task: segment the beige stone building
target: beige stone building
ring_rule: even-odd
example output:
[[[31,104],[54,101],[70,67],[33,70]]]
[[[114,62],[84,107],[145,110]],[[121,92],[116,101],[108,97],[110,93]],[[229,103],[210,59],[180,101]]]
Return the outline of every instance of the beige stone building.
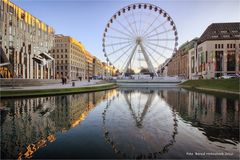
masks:
[[[29,13],[8,0],[1,0],[0,3],[0,54],[1,58],[0,67],[0,78],[9,78],[11,77],[29,79],[49,79],[54,78],[54,59],[47,52],[52,48],[54,40],[54,29],[43,22]]]
[[[107,63],[103,62],[102,61],[103,69],[103,76],[106,77],[110,77],[111,76],[110,73],[109,65]]]
[[[104,71],[103,70],[103,65],[101,61],[96,57],[94,55],[93,62],[93,76],[97,77],[102,76]]]
[[[116,76],[116,68],[115,67],[111,65],[112,66],[109,66],[110,77],[111,76]]]
[[[71,80],[85,79],[85,60],[86,62],[85,55],[85,49],[83,45],[75,39],[69,36],[59,35],[55,35],[55,44],[51,51],[51,54],[55,60],[56,72],[56,78],[58,79],[62,77],[65,77]]]
[[[103,76],[107,78],[114,76],[116,76],[116,68],[111,65],[106,64],[108,63],[102,62],[103,68]]]
[[[198,41],[197,45],[190,50],[189,51],[189,71],[190,79],[196,79],[200,77],[208,79],[218,77],[229,74],[240,74],[240,66],[239,68],[240,62],[240,23],[214,23],[209,26],[201,36]]]
[[[85,75],[85,79],[89,79],[88,78],[92,79],[93,75],[93,61],[94,57],[93,56],[90,52],[86,50],[85,53],[86,60],[85,63],[85,68],[86,74]]]

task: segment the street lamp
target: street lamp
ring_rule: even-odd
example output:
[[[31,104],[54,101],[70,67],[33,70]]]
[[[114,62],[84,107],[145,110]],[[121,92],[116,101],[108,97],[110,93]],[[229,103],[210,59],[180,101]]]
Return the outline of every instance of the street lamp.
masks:
[[[14,49],[12,48],[11,47],[12,51],[11,49],[12,53],[12,88],[14,88],[14,78],[15,74],[14,76],[15,69],[15,65],[14,60],[15,59],[14,54]],[[10,61],[10,63],[11,63],[11,62]]]

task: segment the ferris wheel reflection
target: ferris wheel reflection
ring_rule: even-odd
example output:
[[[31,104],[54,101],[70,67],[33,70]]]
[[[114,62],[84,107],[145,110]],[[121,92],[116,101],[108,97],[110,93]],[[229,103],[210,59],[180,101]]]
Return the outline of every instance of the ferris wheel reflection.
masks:
[[[112,148],[115,153],[121,158],[160,158],[163,154],[168,152],[170,148],[175,142],[175,138],[177,134],[178,120],[174,108],[168,107],[166,103],[161,99],[160,92],[156,90],[143,88],[138,90],[129,88],[120,88],[120,90],[116,96],[114,96],[107,100],[106,106],[102,114],[103,120],[103,127],[105,140]]]
[[[144,108],[142,112],[140,113],[141,112],[137,112],[141,114],[136,114],[133,107],[134,105],[132,101],[132,91],[128,92],[130,91],[125,91],[124,97],[128,105],[130,111],[132,115],[136,122],[136,126],[138,127],[142,127],[142,122],[146,114],[151,106],[153,101],[155,97],[155,93],[153,91],[149,91],[149,93],[147,95],[147,100],[144,106]],[[140,93],[140,97],[139,102],[137,105],[138,109],[142,108],[141,107],[141,106],[140,102],[142,93]]]

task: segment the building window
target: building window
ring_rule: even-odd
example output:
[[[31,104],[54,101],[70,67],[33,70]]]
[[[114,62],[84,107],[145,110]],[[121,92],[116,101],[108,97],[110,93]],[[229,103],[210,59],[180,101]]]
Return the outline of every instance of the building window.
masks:
[[[61,58],[63,58],[63,55],[61,55]]]
[[[63,52],[63,49],[61,49],[61,52]]]
[[[222,31],[220,32],[222,33],[228,33],[228,31],[224,30]]]
[[[218,48],[220,48],[220,44],[218,44]]]
[[[227,71],[235,71],[236,61],[235,55],[235,51],[230,51],[229,53],[228,51],[227,58]]]
[[[67,52],[67,49],[65,49],[65,52]]]
[[[227,44],[227,48],[229,48],[229,44]]]
[[[236,44],[233,44],[233,48],[236,48]]]
[[[216,71],[222,71],[223,69],[223,51],[216,51],[216,55],[215,53],[216,59]]]
[[[59,55],[57,55],[57,58],[59,58]]]
[[[215,44],[215,49],[217,49],[217,44]]]
[[[66,65],[65,67],[66,71],[68,67]]]
[[[225,45],[221,44],[221,48],[224,48],[224,46]]]
[[[224,38],[229,38],[231,36],[229,35],[223,35]]]
[[[65,58],[67,58],[67,55],[65,55]]]
[[[59,50],[57,48],[57,53],[59,53]]]
[[[206,50],[206,64],[208,61],[208,52]]]

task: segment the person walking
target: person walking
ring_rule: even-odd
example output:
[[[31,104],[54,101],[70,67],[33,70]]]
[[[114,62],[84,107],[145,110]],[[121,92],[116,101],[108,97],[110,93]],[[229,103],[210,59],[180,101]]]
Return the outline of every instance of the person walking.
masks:
[[[64,77],[62,76],[61,80],[62,78],[62,85],[64,85]]]
[[[66,77],[64,77],[64,83],[66,86]]]

